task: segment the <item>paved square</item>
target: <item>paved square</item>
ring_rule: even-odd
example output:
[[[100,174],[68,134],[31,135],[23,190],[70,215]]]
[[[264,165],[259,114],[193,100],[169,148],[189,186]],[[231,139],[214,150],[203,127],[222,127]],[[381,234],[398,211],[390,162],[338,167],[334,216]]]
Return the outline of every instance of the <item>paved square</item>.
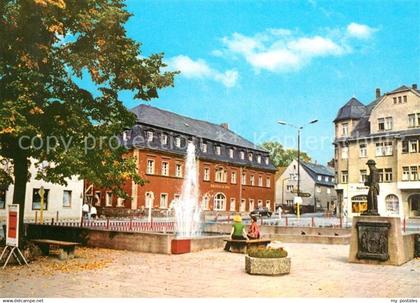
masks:
[[[27,267],[10,267],[0,272],[1,281],[0,290],[2,297],[420,297],[420,260],[413,260],[399,267],[352,264],[347,262],[349,245],[328,245],[288,243],[284,244],[292,259],[291,274],[274,277],[247,275],[244,270],[244,255],[227,253],[222,250],[209,250],[196,253],[180,255],[162,255],[102,249],[80,248],[77,253],[80,258],[64,261],[44,257]]]

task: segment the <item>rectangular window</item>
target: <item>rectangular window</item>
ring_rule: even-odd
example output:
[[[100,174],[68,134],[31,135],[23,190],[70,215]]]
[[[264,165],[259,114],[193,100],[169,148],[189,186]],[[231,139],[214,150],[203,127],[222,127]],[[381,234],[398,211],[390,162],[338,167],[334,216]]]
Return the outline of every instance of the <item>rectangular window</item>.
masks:
[[[271,201],[270,200],[266,200],[266,207],[270,212],[271,210]]]
[[[169,176],[169,163],[167,162],[162,162],[161,173],[164,176]]]
[[[70,208],[71,206],[72,195],[72,191],[68,190],[64,190],[63,193],[63,207],[66,208]]]
[[[288,192],[293,192],[294,186],[295,185],[288,185],[287,184],[286,189]]]
[[[204,181],[209,181],[210,179],[210,168],[206,167],[204,169]]]
[[[244,174],[246,173],[242,174],[242,178],[241,183],[242,185],[246,185],[246,174]]]
[[[246,211],[246,200],[244,199],[242,199],[240,205],[240,209],[238,210],[242,212]]]
[[[183,177],[182,164],[176,164],[176,169],[175,173],[176,177],[182,178]]]
[[[260,163],[261,163],[261,157],[259,154],[257,157],[257,162]]]
[[[349,130],[348,125],[349,127],[348,123],[342,123],[342,135],[343,137],[347,137],[349,134]]]
[[[257,204],[259,208],[262,207],[263,207],[263,201],[262,200],[258,200],[257,203]]]
[[[117,207],[124,207],[124,199],[119,197],[117,199]]]
[[[324,179],[325,182],[329,182],[329,177],[327,176],[325,176]]]
[[[153,140],[153,132],[151,131],[147,131],[146,135],[147,133],[147,140],[148,142],[152,142]]]
[[[168,141],[168,136],[166,134],[162,134],[161,137],[161,144],[163,145],[167,145]]]
[[[209,208],[209,198],[208,196],[204,196],[202,200],[202,209],[204,210],[208,210]],[[179,197],[178,198],[179,200]]]
[[[362,158],[367,157],[367,145],[365,144],[360,144],[359,147],[359,156]]]
[[[112,207],[112,192],[107,192],[106,195],[106,206],[110,207],[111,205]]]
[[[270,188],[271,186],[271,181],[270,177],[267,177],[266,180],[266,187]]]
[[[227,172],[224,168],[220,167],[216,169],[215,176],[215,181],[217,182],[221,182],[225,183],[227,180]]]
[[[147,160],[147,166],[146,173],[149,174],[154,174],[155,162],[154,160],[149,160],[151,159]]]
[[[411,175],[410,180],[415,181],[419,180],[418,177],[418,173],[417,166],[412,166],[410,167]]]
[[[410,174],[409,167],[402,167],[403,171],[402,180],[405,181],[409,181],[410,179]]]
[[[318,181],[322,181],[322,176],[320,175],[318,175],[317,178]]]
[[[236,184],[237,182],[237,175],[236,171],[232,171],[231,174],[231,182],[232,184]]]
[[[243,152],[245,151],[240,151],[240,157],[243,161],[244,159],[245,153]]]
[[[0,190],[0,209],[4,209],[6,204],[6,191],[4,190]]]
[[[406,103],[407,103],[407,97],[405,94],[403,97],[403,102]]]
[[[268,165],[269,163],[269,157],[266,157],[265,160],[265,164]],[[419,116],[420,118],[420,115]]]
[[[360,170],[360,183],[363,183],[367,181],[367,170],[363,169],[365,170]]]
[[[418,141],[410,141],[409,147],[410,151],[410,153],[416,153],[418,149]]]
[[[344,147],[342,147],[342,151],[341,158],[344,159],[348,159],[348,147],[346,146]]]
[[[166,193],[161,193],[160,198],[160,208],[167,208],[168,206],[168,194]]]
[[[234,157],[234,151],[231,147],[229,150],[229,157],[232,158]]]
[[[414,114],[409,114],[408,117],[408,127],[411,128],[415,127],[416,125],[416,115]]]
[[[216,154],[219,155],[221,154],[221,146],[216,146]]]
[[[250,178],[250,185],[253,186],[254,186],[255,182],[254,177],[254,175],[251,175]]]
[[[248,156],[249,161],[253,161],[253,154],[251,153],[249,153]]]
[[[263,180],[262,176],[259,176],[258,179],[258,186],[261,187],[263,186]]]
[[[385,130],[385,119],[383,118],[379,118],[378,121],[378,130],[381,131]]]
[[[342,178],[342,183],[348,183],[348,171],[343,171],[341,172]]]
[[[393,147],[392,142],[385,142],[384,145],[384,155],[387,156],[392,156],[393,154]]]
[[[32,204],[32,210],[40,210],[41,208],[41,198],[39,192],[40,189],[39,188],[35,188],[33,189]],[[47,210],[48,208],[48,203],[49,189],[44,189],[44,205],[43,210]]]
[[[331,189],[329,188],[327,188],[327,194],[331,194]]]
[[[379,182],[382,183],[384,182],[384,169],[378,169],[378,172]]]
[[[207,143],[202,143],[201,148],[201,149],[203,153],[207,153]]]
[[[180,137],[176,137],[175,140],[175,146],[179,148],[181,147],[181,138]]]
[[[321,187],[320,186],[316,186],[316,190],[319,194],[321,191]]]
[[[384,171],[384,182],[392,182],[392,168],[386,168]]]
[[[386,117],[385,120],[385,130],[392,130],[393,126],[393,122],[392,119],[393,121],[392,117]]]
[[[402,103],[402,99],[401,96],[398,96],[398,103]]]
[[[254,203],[254,199],[249,199],[249,211],[251,211],[255,209]]]
[[[417,125],[419,128],[420,124],[420,113],[417,113]]]
[[[236,202],[235,198],[231,198],[230,201],[230,211],[235,211],[236,209]]]
[[[394,104],[397,104],[397,98],[395,97],[393,97],[393,100]]]
[[[402,142],[402,153],[408,153],[409,151],[409,141],[405,140],[403,141]]]

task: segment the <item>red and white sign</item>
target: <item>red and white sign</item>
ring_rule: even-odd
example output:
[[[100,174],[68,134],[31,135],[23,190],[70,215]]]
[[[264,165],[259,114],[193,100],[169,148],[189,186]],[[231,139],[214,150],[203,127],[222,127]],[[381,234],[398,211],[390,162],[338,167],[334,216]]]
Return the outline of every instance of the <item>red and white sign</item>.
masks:
[[[6,245],[11,246],[17,247],[19,242],[19,205],[17,204],[11,204],[7,206],[8,211],[7,212],[7,221],[6,240]]]

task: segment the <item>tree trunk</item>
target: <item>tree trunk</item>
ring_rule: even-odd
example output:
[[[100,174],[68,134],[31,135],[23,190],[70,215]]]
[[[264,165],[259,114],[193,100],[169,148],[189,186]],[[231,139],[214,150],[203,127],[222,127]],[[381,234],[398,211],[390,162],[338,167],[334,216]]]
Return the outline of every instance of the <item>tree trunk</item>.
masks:
[[[18,155],[13,159],[14,165],[14,175],[15,179],[14,183],[13,204],[19,204],[19,247],[23,248],[25,233],[24,219],[25,205],[26,188],[28,179],[29,162],[26,156]]]

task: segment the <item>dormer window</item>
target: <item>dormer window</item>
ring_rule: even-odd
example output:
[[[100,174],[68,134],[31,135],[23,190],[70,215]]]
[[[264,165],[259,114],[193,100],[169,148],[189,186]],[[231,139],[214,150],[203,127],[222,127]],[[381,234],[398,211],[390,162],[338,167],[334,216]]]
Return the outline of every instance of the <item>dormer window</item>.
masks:
[[[233,148],[230,148],[229,151],[229,157],[232,158],[234,157],[234,152]]]
[[[269,163],[269,157],[266,157],[265,160],[265,164],[268,165]]]
[[[240,157],[243,161],[244,159],[245,153],[243,152],[245,151],[240,151]]]
[[[216,146],[216,149],[215,150],[217,155],[220,155],[221,153],[221,146]]]
[[[207,153],[207,143],[202,143],[201,145],[201,149],[203,153]]]
[[[253,161],[253,154],[251,153],[249,153],[248,156],[249,161]]]
[[[261,157],[259,154],[257,157],[257,162],[260,163],[261,163]]]
[[[147,131],[146,134],[147,142],[152,142],[153,140],[153,132],[151,131]]]
[[[168,136],[166,134],[162,134],[161,137],[161,144],[163,145],[167,145],[168,141]]]
[[[123,132],[123,141],[126,141],[131,139],[131,130],[127,130]]]
[[[175,140],[175,146],[179,148],[181,147],[181,138],[180,137],[176,137]]]
[[[321,181],[322,180],[322,176],[318,175],[317,177],[318,181]]]

